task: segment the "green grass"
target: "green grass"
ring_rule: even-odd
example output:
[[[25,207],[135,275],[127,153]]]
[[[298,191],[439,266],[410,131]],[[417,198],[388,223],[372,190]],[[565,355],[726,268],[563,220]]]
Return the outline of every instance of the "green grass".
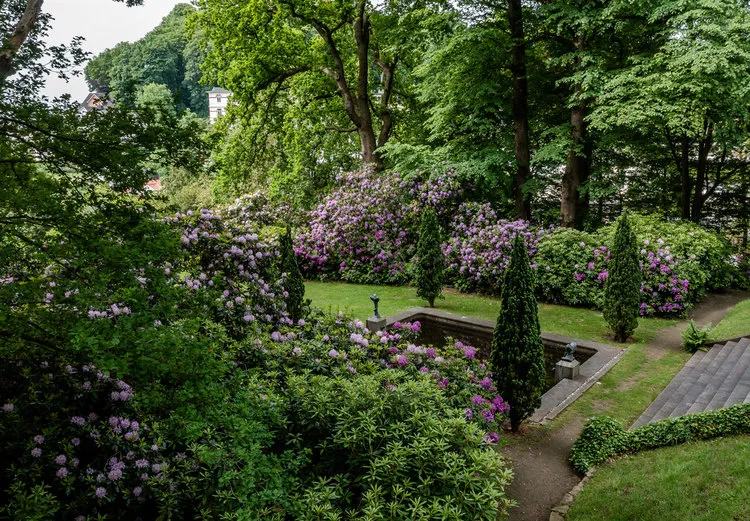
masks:
[[[675,324],[676,320],[652,319],[641,319],[632,344],[628,344],[628,352],[619,363],[550,425],[553,429],[578,416],[585,418],[597,414],[607,414],[629,426],[640,415],[680,370],[690,355],[680,351],[663,351],[658,358],[648,353],[647,345],[661,329]],[[376,292],[380,298],[381,315],[386,316],[417,306],[424,306],[425,302],[416,297],[415,289],[410,287],[372,286],[337,283],[306,282],[306,298],[310,298],[315,306],[335,312],[339,309],[350,312],[360,319],[364,319],[373,313],[369,296]],[[543,331],[585,340],[611,343],[605,322],[600,311],[563,306],[539,304],[540,323]],[[445,298],[436,303],[438,309],[461,315],[495,320],[499,311],[499,299],[448,290]]]
[[[607,415],[621,422],[624,426],[629,427],[656,398],[686,363],[691,354],[681,351],[664,351],[659,358],[655,358],[644,342],[631,345],[624,357],[592,387],[578,399],[550,424],[550,428],[556,428],[568,422],[574,417],[588,418],[594,415]]]
[[[750,519],[750,503],[746,495],[750,487],[750,436],[739,436],[702,442],[697,442],[645,452],[620,458],[600,468],[571,507],[567,517],[568,521],[633,521],[688,520],[692,521],[745,520]]]
[[[382,316],[389,316],[416,306],[426,306],[426,302],[416,296],[416,289],[412,287],[377,286],[335,283],[307,282],[305,297],[311,299],[314,306],[334,312],[341,310],[348,312],[363,320],[372,315],[373,308],[369,296],[376,292],[380,298],[379,310]],[[600,312],[595,310],[545,304],[539,304],[540,325],[543,331],[590,341],[609,342],[607,326]],[[500,300],[496,298],[471,294],[463,294],[449,288],[445,292],[445,299],[436,300],[436,309],[462,315],[495,321],[499,311]],[[673,322],[657,319],[640,320],[640,326],[635,336],[637,342],[648,342],[660,329]]]
[[[710,337],[715,340],[727,339],[750,334],[750,300],[745,300],[735,306],[725,318],[711,330]]]

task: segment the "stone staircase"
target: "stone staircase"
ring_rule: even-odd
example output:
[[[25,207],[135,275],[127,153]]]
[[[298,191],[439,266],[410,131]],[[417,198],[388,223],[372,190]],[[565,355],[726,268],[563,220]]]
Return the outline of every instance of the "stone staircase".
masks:
[[[678,374],[633,425],[630,429],[667,418],[723,408],[742,402],[750,403],[750,336],[712,345],[708,351],[697,351]]]

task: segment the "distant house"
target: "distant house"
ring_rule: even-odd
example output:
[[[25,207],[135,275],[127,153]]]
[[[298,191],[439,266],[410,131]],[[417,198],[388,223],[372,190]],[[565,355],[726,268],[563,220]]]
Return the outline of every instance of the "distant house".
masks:
[[[96,110],[106,110],[114,106],[114,103],[111,95],[100,92],[90,92],[81,104],[80,108],[82,112],[87,113]]]
[[[145,183],[144,188],[145,191],[150,191],[157,192],[161,190],[162,186],[160,178],[153,178],[151,179]]]
[[[208,91],[209,123],[214,123],[218,118],[226,113],[228,104],[228,100],[232,93],[229,91],[215,86],[212,90]]]

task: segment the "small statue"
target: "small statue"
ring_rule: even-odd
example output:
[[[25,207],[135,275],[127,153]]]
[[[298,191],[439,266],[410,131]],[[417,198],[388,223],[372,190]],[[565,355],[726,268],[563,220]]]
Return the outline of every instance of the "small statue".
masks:
[[[378,311],[378,304],[380,299],[379,298],[376,294],[374,294],[370,296],[370,300],[374,303],[374,318],[381,318]]]
[[[574,353],[577,347],[577,342],[571,342],[565,346],[564,355],[561,359],[565,361],[571,362],[575,361]]]

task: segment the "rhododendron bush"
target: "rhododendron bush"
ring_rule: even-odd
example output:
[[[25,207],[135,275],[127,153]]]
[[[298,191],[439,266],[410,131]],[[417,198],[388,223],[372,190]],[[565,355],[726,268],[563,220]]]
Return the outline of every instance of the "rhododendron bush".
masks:
[[[412,281],[418,218],[423,208],[434,209],[442,222],[446,233],[442,247],[446,260],[446,280],[458,289],[499,295],[503,273],[509,261],[512,242],[518,233],[523,237],[536,273],[537,296],[542,301],[561,304],[601,307],[604,287],[607,280],[613,226],[607,226],[592,234],[564,229],[536,227],[525,221],[509,221],[502,219],[489,203],[463,201],[465,192],[454,170],[425,177],[417,176],[406,179],[398,174],[374,174],[368,171],[339,176],[339,186],[310,214],[310,228],[298,236],[295,253],[307,277],[324,279],[340,279],[352,282],[383,284],[404,284]],[[713,289],[727,286],[730,280],[729,247],[721,237],[694,224],[667,222],[656,217],[634,216],[634,229],[641,242],[643,278],[641,315],[681,315]]]
[[[303,273],[308,277],[335,278],[357,283],[402,284],[409,280],[409,265],[416,250],[418,215],[420,209],[428,206],[434,208],[440,219],[450,219],[453,207],[458,203],[461,191],[453,171],[434,176],[423,182],[419,178],[405,179],[399,173],[385,174],[365,170],[340,176],[336,179],[339,184],[310,215],[310,227],[298,236],[295,248]]]
[[[643,277],[640,312],[642,316],[683,314],[703,298],[709,290],[728,286],[731,267],[728,263],[729,247],[719,235],[689,223],[665,223],[660,218],[634,215],[630,218],[638,241]],[[608,248],[613,236],[614,225],[609,225],[592,234],[571,230],[558,230],[541,242],[535,259],[537,279],[536,283],[538,298],[553,303],[601,307],[604,287],[607,281],[610,252]]]
[[[503,490],[511,475],[494,449],[508,406],[493,388],[487,367],[474,357],[475,349],[460,343],[439,349],[413,344],[419,324],[401,324],[389,331],[371,335],[361,323],[344,317],[326,317],[305,307],[303,318],[293,322],[286,310],[285,276],[278,268],[278,245],[263,227],[276,224],[280,215],[249,197],[229,207],[155,219],[150,208],[135,201],[106,210],[123,218],[116,227],[91,233],[90,241],[67,240],[38,255],[39,264],[17,264],[0,279],[0,298],[7,311],[0,319],[4,342],[0,350],[0,444],[0,515],[18,519],[117,519],[148,518],[307,519],[322,508],[335,518],[364,510],[386,512],[407,486],[422,499],[395,519],[422,518],[433,499],[447,502],[464,517],[494,519],[509,506]],[[450,467],[459,474],[437,492],[429,480]],[[375,454],[362,448],[374,441],[385,449]],[[447,189],[424,196],[438,201]],[[377,432],[364,430],[365,425],[383,425]],[[344,423],[342,414],[357,421]]]
[[[530,257],[534,259],[539,243],[549,231],[532,227],[524,220],[510,221],[500,219],[488,203],[464,203],[459,208],[452,221],[450,235],[443,247],[449,268],[448,277],[453,280],[456,287],[465,291],[478,291],[496,294],[500,293],[503,273],[509,264],[513,241],[519,233],[523,238]]]

